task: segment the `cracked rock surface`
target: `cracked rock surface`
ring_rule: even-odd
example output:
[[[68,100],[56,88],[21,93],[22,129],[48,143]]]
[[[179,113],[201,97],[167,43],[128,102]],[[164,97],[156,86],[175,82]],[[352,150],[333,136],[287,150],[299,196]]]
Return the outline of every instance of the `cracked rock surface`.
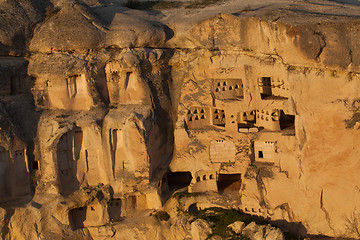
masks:
[[[249,224],[238,233],[247,235],[252,239],[284,239],[282,231],[310,238],[317,235],[359,238],[360,163],[358,159],[360,148],[360,5],[356,2],[314,0],[304,1],[274,0],[194,2],[125,2],[118,0],[67,0],[61,1],[5,0],[0,2],[0,199],[1,238],[6,239],[204,239],[215,230],[211,222],[191,219],[188,214],[213,207],[238,209],[254,217],[266,219],[271,225]]]

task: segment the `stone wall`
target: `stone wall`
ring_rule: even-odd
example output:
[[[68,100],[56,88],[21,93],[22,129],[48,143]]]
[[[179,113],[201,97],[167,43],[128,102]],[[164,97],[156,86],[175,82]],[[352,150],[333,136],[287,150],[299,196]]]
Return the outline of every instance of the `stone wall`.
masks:
[[[354,6],[335,11],[330,4],[311,4],[299,1],[291,4],[262,6],[249,10],[237,8],[239,1],[233,1],[226,9],[216,5],[212,10],[190,9],[181,17],[168,10],[154,14],[144,11],[124,11],[123,7],[98,1],[91,6],[75,1],[44,2],[22,1],[16,9],[14,0],[0,3],[4,18],[2,22],[5,30],[0,35],[1,66],[0,93],[0,204],[5,210],[2,238],[23,239],[25,235],[32,239],[75,238],[103,239],[120,237],[120,228],[129,229],[127,237],[141,238],[138,223],[150,216],[151,212],[166,206],[172,206],[171,219],[167,224],[156,223],[166,228],[157,238],[186,239],[186,223],[175,210],[189,205],[231,207],[278,222],[285,222],[291,226],[299,224],[308,231],[304,235],[320,235],[358,237],[348,226],[358,221],[359,198],[359,117],[359,21],[360,11]],[[9,15],[15,15],[21,24],[10,26]],[[175,196],[187,196],[182,206]],[[49,6],[48,13],[45,21],[45,6]]]

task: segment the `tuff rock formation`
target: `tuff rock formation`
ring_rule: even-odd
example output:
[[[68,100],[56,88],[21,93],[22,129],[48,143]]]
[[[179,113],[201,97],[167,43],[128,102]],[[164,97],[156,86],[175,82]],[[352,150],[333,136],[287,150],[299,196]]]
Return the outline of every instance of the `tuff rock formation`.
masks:
[[[299,1],[281,0],[247,2],[240,0],[220,2],[187,2],[185,7],[167,2],[169,8],[152,10],[145,8],[156,4],[147,2],[129,2],[125,5],[139,10],[126,8],[122,1],[108,0],[19,1],[5,0],[0,2],[0,72],[0,199],[1,235],[3,239],[202,239],[211,233],[211,224],[198,219],[191,223],[186,211],[211,207],[234,208],[262,218],[286,231],[309,237],[317,235],[359,238],[360,163],[358,159],[360,138],[360,6],[323,0]],[[256,226],[257,231],[248,226],[243,230],[254,239],[263,232],[273,231],[274,239],[283,234],[270,226]]]

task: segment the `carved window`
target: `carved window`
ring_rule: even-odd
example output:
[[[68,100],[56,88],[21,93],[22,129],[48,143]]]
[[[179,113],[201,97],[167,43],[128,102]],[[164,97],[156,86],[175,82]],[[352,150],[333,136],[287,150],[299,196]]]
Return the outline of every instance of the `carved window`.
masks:
[[[243,97],[243,88],[239,86],[242,86],[242,80],[240,79],[227,79],[226,81],[222,80],[213,80],[212,87],[212,94],[214,98],[214,99],[225,100],[235,100],[242,99]]]
[[[67,90],[68,96],[70,99],[74,98],[77,93],[76,78],[76,76],[72,76],[67,78],[66,77]]]
[[[187,123],[190,125],[187,125],[191,128],[201,128],[205,126],[210,125],[211,113],[209,108],[207,107],[190,107],[192,108],[188,110],[187,115]]]
[[[279,79],[274,79],[271,77],[261,77],[259,80],[259,85],[260,89],[261,99],[278,99],[280,100],[287,99],[289,94],[288,92],[289,88],[286,86],[284,81]]]

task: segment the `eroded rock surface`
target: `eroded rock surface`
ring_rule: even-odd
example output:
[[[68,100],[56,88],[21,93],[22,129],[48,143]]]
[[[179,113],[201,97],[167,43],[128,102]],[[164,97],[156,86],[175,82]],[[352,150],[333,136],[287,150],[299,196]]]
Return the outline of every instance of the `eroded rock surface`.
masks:
[[[280,230],[270,226],[271,225],[264,226],[260,226],[253,222],[249,224],[242,230],[243,234],[249,238],[253,240],[259,240],[263,239],[272,240],[283,240],[285,239],[283,234]]]
[[[118,1],[7,1],[1,1],[0,57],[0,177],[1,237],[8,239],[206,239],[212,227],[197,219],[191,225],[187,213],[211,207],[235,208],[249,214],[264,218],[286,231],[306,236],[321,235],[358,238],[359,206],[359,173],[360,83],[358,49],[360,7],[327,1],[272,1],[269,5],[256,1],[248,5],[240,0],[214,4],[194,9],[175,8],[152,10],[136,10],[125,7]],[[260,226],[253,223],[235,231],[254,239],[283,239],[282,231],[269,226]]]

